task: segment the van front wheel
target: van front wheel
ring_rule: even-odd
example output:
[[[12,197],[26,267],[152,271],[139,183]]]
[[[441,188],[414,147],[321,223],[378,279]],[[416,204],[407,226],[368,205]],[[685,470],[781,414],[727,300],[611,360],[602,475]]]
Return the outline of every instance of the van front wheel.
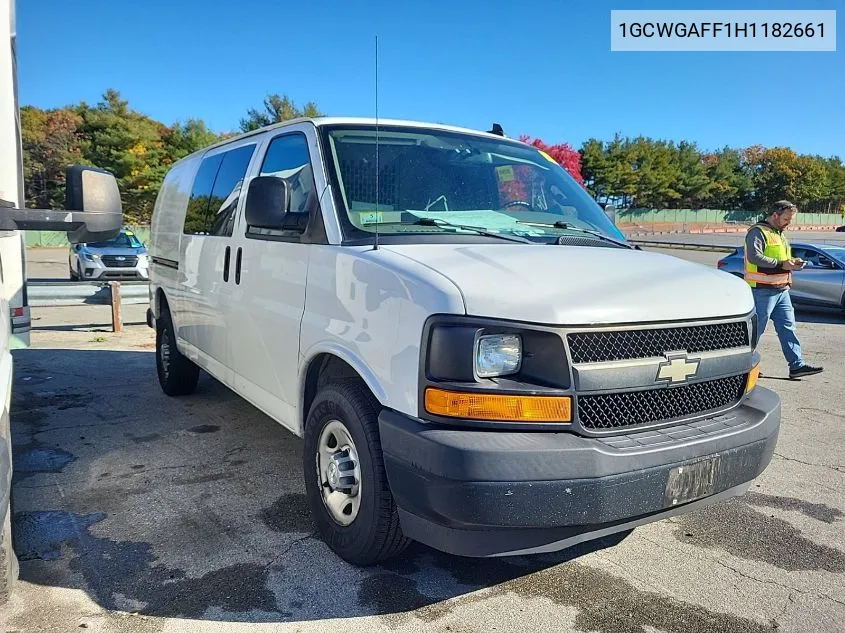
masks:
[[[163,309],[160,316],[156,321],[156,360],[158,377],[162,389],[168,396],[178,396],[190,394],[194,391],[197,385],[199,376],[199,367],[183,355],[177,348],[174,327],[168,310]]]
[[[371,565],[392,557],[405,549],[409,542],[402,534],[397,511],[387,480],[378,431],[378,405],[363,383],[353,380],[326,385],[317,395],[309,413],[304,436],[303,466],[308,502],[320,535],[330,548],[343,559],[355,565]]]

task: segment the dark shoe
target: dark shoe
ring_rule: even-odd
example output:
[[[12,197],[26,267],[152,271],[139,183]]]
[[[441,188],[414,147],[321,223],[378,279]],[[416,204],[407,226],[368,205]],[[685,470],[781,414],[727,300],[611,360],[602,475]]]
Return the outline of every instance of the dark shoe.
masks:
[[[808,365],[804,365],[794,370],[790,370],[789,377],[792,379],[799,378],[816,374],[821,373],[824,369],[821,367],[815,367]]]

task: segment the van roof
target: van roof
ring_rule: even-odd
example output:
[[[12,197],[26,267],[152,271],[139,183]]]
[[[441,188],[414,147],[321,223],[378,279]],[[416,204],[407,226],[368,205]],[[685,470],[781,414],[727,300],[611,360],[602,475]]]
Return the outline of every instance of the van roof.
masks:
[[[365,117],[336,117],[325,116],[321,117],[301,117],[282,122],[269,125],[233,136],[201,149],[183,158],[179,162],[196,156],[209,150],[253,136],[305,122],[310,122],[316,127],[331,125],[364,125],[373,126],[377,123],[381,126],[400,126],[456,132],[515,142],[519,142],[518,139],[504,137],[480,130],[445,124],[408,120]]]

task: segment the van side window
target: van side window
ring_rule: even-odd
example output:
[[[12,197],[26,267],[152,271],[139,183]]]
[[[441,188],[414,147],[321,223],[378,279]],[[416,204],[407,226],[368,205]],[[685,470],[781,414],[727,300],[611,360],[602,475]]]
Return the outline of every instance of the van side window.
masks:
[[[214,181],[223,156],[219,154],[203,160],[196,175],[187,208],[183,233],[188,234],[203,235],[209,233],[210,226],[207,220],[207,212]]]
[[[218,236],[231,236],[233,229],[237,206],[243,181],[256,146],[254,144],[236,148],[224,154],[222,163],[218,171],[211,194],[208,212],[210,225],[210,234]]]
[[[252,144],[238,148],[206,158],[202,161],[194,181],[185,217],[183,233],[197,235],[231,236],[241,186],[256,145]]]
[[[275,176],[286,179],[290,186],[290,214],[300,216],[300,222],[293,223],[304,229],[313,204],[315,204],[314,193],[316,189],[306,137],[300,133],[291,133],[273,139],[268,148],[261,167],[260,176]],[[278,235],[278,231],[248,228],[248,233]]]

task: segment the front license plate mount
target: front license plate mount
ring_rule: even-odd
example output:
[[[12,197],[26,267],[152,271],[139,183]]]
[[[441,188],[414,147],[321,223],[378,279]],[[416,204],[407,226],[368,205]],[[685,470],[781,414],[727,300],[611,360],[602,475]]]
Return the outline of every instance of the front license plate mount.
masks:
[[[676,506],[709,496],[715,492],[719,474],[721,462],[719,455],[715,455],[706,458],[674,467],[669,472],[665,492],[665,501],[667,506]]]

